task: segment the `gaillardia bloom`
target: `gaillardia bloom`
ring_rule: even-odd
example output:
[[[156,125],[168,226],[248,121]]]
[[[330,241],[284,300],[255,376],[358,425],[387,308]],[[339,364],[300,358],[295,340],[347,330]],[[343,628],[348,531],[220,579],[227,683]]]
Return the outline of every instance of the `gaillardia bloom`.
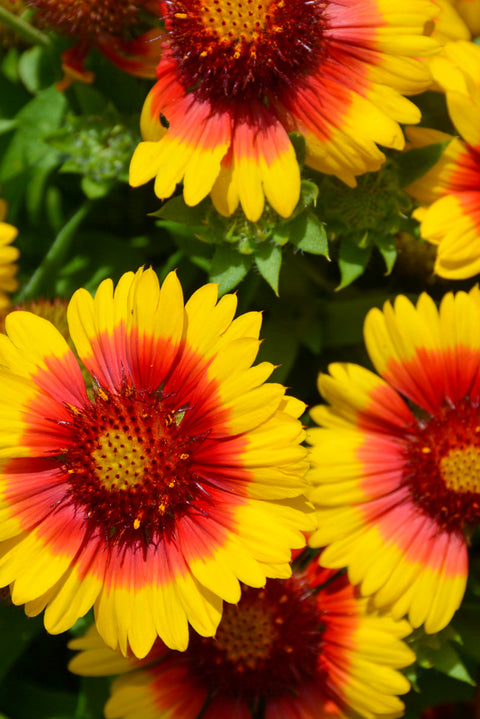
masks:
[[[96,47],[116,65],[126,72],[143,77],[155,77],[155,68],[161,48],[161,30],[153,28],[135,35],[137,28],[141,27],[143,13],[148,12],[155,16],[159,14],[159,8],[157,0],[80,0],[26,0],[36,11],[36,22],[43,27],[56,30],[77,40],[75,45],[62,53],[62,64],[66,77],[60,84],[61,89],[67,86],[72,79],[88,82],[93,82],[93,73],[85,68],[84,63],[91,46]]]
[[[480,33],[480,0],[434,0],[438,7],[439,11],[435,18],[435,26],[433,37],[444,43],[444,42],[461,40],[470,40]]]
[[[18,248],[10,246],[18,234],[17,228],[8,223],[4,222],[7,207],[5,201],[0,199],[0,312],[4,312],[10,305],[10,300],[8,294],[15,291],[18,287],[18,283],[15,277],[18,268],[15,263],[20,254]]]
[[[418,58],[433,51],[437,44],[423,34],[425,26],[438,10],[430,0],[406,0],[399,13],[397,0],[259,0],[164,0],[165,42],[157,73],[158,80],[148,97],[140,120],[144,142],[140,143],[131,161],[130,183],[136,187],[155,177],[155,192],[159,198],[168,198],[182,179],[185,203],[195,205],[210,193],[216,209],[228,217],[240,203],[248,219],[255,222],[263,212],[264,197],[281,216],[290,217],[300,196],[300,171],[288,133],[295,131],[302,133],[306,143],[306,163],[314,169],[335,175],[353,187],[356,175],[378,169],[385,158],[376,143],[401,150],[405,141],[398,122],[418,122],[421,112],[402,95],[423,91],[430,84],[430,75]]]
[[[299,446],[304,434],[297,418],[304,408],[278,384],[265,382],[274,367],[268,362],[252,367],[259,345],[260,314],[254,311],[235,318],[236,298],[228,294],[217,302],[217,285],[209,284],[196,291],[184,306],[180,282],[172,272],[160,286],[153,270],[123,274],[114,292],[111,280],[103,281],[93,299],[86,290],[76,291],[69,304],[67,315],[71,338],[92,379],[94,391],[88,394],[77,359],[58,330],[46,320],[26,311],[11,312],[5,319],[7,335],[0,335],[0,413],[4,419],[0,431],[0,586],[10,585],[13,603],[24,604],[28,616],[45,611],[45,626],[51,634],[67,630],[94,605],[97,628],[108,645],[145,657],[158,635],[171,647],[184,650],[188,642],[188,621],[202,635],[213,635],[222,614],[222,599],[235,603],[240,599],[240,580],[249,586],[263,586],[266,578],[290,576],[290,549],[305,544],[302,532],[313,525],[309,506],[304,499],[305,450]]]
[[[312,545],[326,547],[320,558],[327,567],[348,567],[349,578],[379,607],[389,607],[395,618],[408,614],[413,627],[425,623],[426,632],[436,632],[445,627],[462,601],[468,572],[467,547],[471,530],[480,520],[480,293],[477,287],[469,293],[446,294],[438,311],[431,297],[422,294],[415,308],[403,295],[394,304],[371,310],[365,321],[365,339],[370,358],[381,377],[355,364],[332,364],[329,375],[320,375],[318,387],[330,406],[319,406],[312,410],[312,418],[323,427],[310,429],[312,498],[318,509],[319,527],[311,539]]]
[[[402,640],[411,630],[409,623],[367,612],[367,600],[360,598],[346,577],[321,568],[314,561],[305,572],[296,573],[288,580],[269,580],[264,589],[244,589],[238,607],[227,605],[215,639],[192,636],[187,650],[183,653],[169,650],[158,641],[149,656],[143,661],[123,658],[106,647],[93,626],[84,637],[71,641],[70,647],[81,651],[70,663],[70,670],[88,676],[125,674],[114,681],[104,712],[107,719],[220,719],[350,719],[402,716],[403,704],[397,695],[408,691],[409,683],[398,670],[414,661],[414,654]]]
[[[453,123],[463,139],[453,137],[436,165],[406,190],[423,205],[414,212],[414,217],[420,221],[420,233],[423,238],[438,246],[437,257],[434,270],[438,275],[450,279],[464,279],[480,273],[480,47],[470,42],[447,43],[441,57],[431,62],[431,70],[438,84],[445,89],[449,113]],[[449,136],[434,130],[423,128],[410,128],[409,138],[417,147],[447,140]]]
[[[474,38],[480,36],[480,0],[453,0],[454,7],[465,22]]]

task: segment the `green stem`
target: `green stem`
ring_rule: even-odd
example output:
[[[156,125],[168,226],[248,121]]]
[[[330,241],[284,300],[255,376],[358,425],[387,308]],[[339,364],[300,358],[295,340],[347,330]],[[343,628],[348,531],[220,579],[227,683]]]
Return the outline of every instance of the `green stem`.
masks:
[[[90,210],[93,203],[91,200],[87,200],[78,209],[58,233],[48,252],[39,266],[21,292],[17,301],[19,304],[38,295],[39,290],[45,285],[47,280],[57,272],[62,264],[73,240],[77,229]]]
[[[50,40],[48,36],[30,24],[20,17],[8,11],[7,9],[0,5],[0,23],[5,25],[12,29],[16,33],[25,39],[35,44],[46,47],[50,45]]]

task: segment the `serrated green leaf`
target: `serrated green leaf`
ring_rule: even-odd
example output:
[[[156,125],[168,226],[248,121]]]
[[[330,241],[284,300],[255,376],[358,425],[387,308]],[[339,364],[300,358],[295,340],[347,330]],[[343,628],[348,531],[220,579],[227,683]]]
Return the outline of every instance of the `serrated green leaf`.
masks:
[[[341,281],[336,290],[342,289],[350,284],[356,279],[363,274],[370,258],[372,246],[362,247],[347,239],[341,241],[339,252],[338,263],[341,275]]]
[[[251,266],[253,258],[247,255],[241,255],[230,247],[221,245],[216,248],[212,261],[210,273],[210,280],[219,284],[219,294],[221,295],[235,288],[246,275]]]
[[[325,256],[329,260],[329,250],[326,232],[323,224],[312,212],[307,210],[299,215],[287,224],[290,231],[290,241],[300,250],[312,254]]]
[[[439,160],[451,140],[435,143],[419,148],[414,148],[399,155],[395,160],[395,165],[397,169],[399,187],[402,188],[412,183],[427,173]]]
[[[282,261],[282,251],[278,245],[265,243],[265,244],[259,247],[255,254],[255,263],[261,275],[271,287],[278,297],[278,285],[279,277]]]
[[[151,213],[151,216],[189,226],[190,227],[201,226],[205,223],[206,207],[206,202],[204,201],[194,206],[187,206],[182,196],[177,196],[166,202],[158,211]]]

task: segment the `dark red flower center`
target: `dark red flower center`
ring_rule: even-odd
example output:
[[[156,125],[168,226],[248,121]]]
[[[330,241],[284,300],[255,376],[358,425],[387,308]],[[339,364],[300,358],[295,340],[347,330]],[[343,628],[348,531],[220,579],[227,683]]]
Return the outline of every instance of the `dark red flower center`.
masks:
[[[139,5],[143,5],[141,0],[134,1],[128,0],[28,0],[38,11],[37,18],[44,27],[58,29],[65,33],[83,38],[92,38],[104,34],[123,36],[138,20]]]
[[[322,29],[324,25],[324,3],[317,0],[165,0],[167,10],[166,27],[169,34],[171,52],[186,90],[195,89],[210,99],[231,99],[236,96],[242,99],[273,99],[289,88],[294,88],[299,79],[319,64],[322,47]]]
[[[100,391],[93,402],[82,410],[72,409],[72,445],[61,459],[69,476],[67,500],[83,513],[92,531],[102,531],[107,541],[137,542],[141,540],[146,544],[165,534],[172,534],[177,520],[187,512],[191,504],[201,495],[203,504],[206,500],[192,466],[192,451],[202,442],[202,438],[188,436],[181,424],[186,411],[169,409],[160,392],[139,392],[127,387],[118,396]]]
[[[294,691],[299,684],[312,679],[317,670],[317,662],[321,651],[323,628],[315,594],[303,578],[296,576],[289,580],[269,580],[263,589],[243,588],[239,606],[226,605],[215,639],[192,636],[186,657],[193,671],[203,686],[210,687],[212,694],[225,697],[240,698],[253,706],[255,712],[262,704],[262,699],[269,698]]]
[[[409,436],[406,451],[406,469],[405,478],[415,502],[445,529],[458,530],[480,522],[480,407],[466,399],[454,407],[444,407],[437,415],[426,420],[419,420],[416,432]]]

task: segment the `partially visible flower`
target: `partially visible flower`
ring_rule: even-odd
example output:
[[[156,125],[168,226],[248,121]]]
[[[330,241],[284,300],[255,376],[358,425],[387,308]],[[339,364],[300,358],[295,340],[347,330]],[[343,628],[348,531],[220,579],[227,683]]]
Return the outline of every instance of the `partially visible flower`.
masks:
[[[314,547],[327,547],[320,557],[323,565],[334,568],[348,567],[349,578],[366,595],[372,595],[375,607],[388,608],[397,619],[407,614],[414,628],[425,623],[425,632],[436,632],[446,626],[463,599],[468,571],[468,543],[472,529],[480,523],[480,292],[477,287],[468,293],[446,294],[438,311],[432,299],[423,293],[415,308],[405,296],[398,296],[393,307],[389,303],[368,313],[364,329],[366,346],[372,362],[382,378],[362,367],[352,364],[332,364],[327,375],[319,376],[319,388],[328,404],[312,409],[312,417],[322,428],[311,428],[308,437],[311,448],[311,498],[317,508],[319,527],[310,541]]]
[[[67,630],[94,605],[98,631],[109,645],[145,657],[158,635],[172,648],[186,648],[189,622],[201,635],[213,635],[222,614],[222,599],[235,603],[240,599],[240,583],[262,587],[267,577],[289,577],[290,550],[306,543],[302,531],[312,528],[311,510],[304,499],[305,450],[300,446],[304,433],[298,419],[304,404],[286,395],[283,385],[266,382],[274,367],[267,362],[251,367],[259,348],[260,312],[251,312],[234,319],[237,298],[227,294],[217,302],[217,285],[202,286],[185,305],[177,275],[170,273],[161,287],[153,270],[123,274],[114,293],[112,281],[103,281],[93,299],[84,289],[75,292],[67,311],[70,334],[95,388],[93,397],[88,395],[78,362],[61,333],[47,321],[26,311],[11,312],[5,319],[7,335],[0,335],[0,458],[0,587],[10,583],[13,603],[24,604],[28,616],[45,611],[45,626],[51,634]]]
[[[71,341],[69,335],[67,320],[67,308],[68,304],[67,300],[59,298],[51,299],[45,299],[39,298],[27,302],[21,305],[15,305],[12,309],[13,311],[20,310],[25,310],[46,319],[56,327],[67,341]],[[4,317],[2,331],[4,331]]]
[[[386,158],[377,145],[401,149],[405,142],[399,123],[419,122],[421,112],[402,95],[422,92],[430,83],[429,71],[418,58],[435,51],[437,44],[423,33],[426,25],[438,10],[430,0],[406,0],[399,14],[397,0],[328,0],[263,0],[257,3],[235,0],[226,6],[219,0],[165,0],[162,4],[165,16],[165,43],[157,72],[158,80],[146,101],[140,122],[144,141],[139,145],[132,159],[130,181],[135,187],[155,178],[155,192],[160,199],[170,197],[181,180],[186,204],[195,205],[210,194],[217,211],[229,217],[240,204],[249,220],[257,222],[263,211],[265,198],[282,217],[290,217],[300,196],[300,172],[288,132],[300,131],[306,140],[306,165],[337,177],[354,187],[356,175],[377,170]]]
[[[480,0],[453,0],[456,9],[467,25],[474,39],[480,35]]]
[[[15,263],[20,254],[18,248],[10,246],[18,234],[17,229],[4,221],[7,209],[5,201],[0,199],[0,312],[4,312],[10,305],[9,293],[14,292],[18,287],[18,282],[15,277],[18,267]]]
[[[437,142],[450,141],[439,161],[432,169],[406,189],[421,205],[412,215],[420,221],[421,237],[439,246],[434,270],[439,276],[451,279],[462,279],[471,277],[480,272],[480,47],[472,43],[449,43],[445,48],[448,58],[432,62],[432,71],[437,81],[442,84],[445,90],[450,117],[462,139],[454,138],[434,130],[419,128],[409,128],[408,137],[415,146],[423,146]]]
[[[479,28],[478,18],[480,18],[480,0],[435,0],[439,9],[435,18],[435,25],[433,37],[443,43],[460,40],[471,40],[472,34],[476,35],[475,26]]]
[[[409,623],[368,612],[366,600],[359,597],[344,575],[322,569],[314,561],[305,572],[296,572],[288,580],[269,580],[264,589],[244,589],[238,606],[226,608],[215,638],[192,637],[188,649],[183,653],[173,652],[158,641],[151,654],[143,661],[122,658],[106,647],[93,626],[84,637],[70,641],[70,647],[81,652],[71,661],[70,670],[88,676],[125,674],[114,682],[104,711],[106,719],[199,719],[250,719],[261,716],[265,719],[350,719],[403,716],[403,704],[397,696],[408,691],[409,683],[398,670],[414,661],[413,653],[402,640],[410,631]]]
[[[162,32],[157,28],[150,29],[137,36],[132,33],[141,26],[142,12],[148,12],[154,15],[159,15],[159,4],[154,0],[80,0],[27,0],[36,10],[36,22],[44,28],[53,29],[76,39],[77,43],[62,54],[62,59],[65,78],[59,85],[63,90],[73,79],[85,82],[93,82],[93,73],[85,68],[84,63],[91,46],[96,47],[116,65],[126,72],[143,77],[155,77],[155,70],[161,47]]]

